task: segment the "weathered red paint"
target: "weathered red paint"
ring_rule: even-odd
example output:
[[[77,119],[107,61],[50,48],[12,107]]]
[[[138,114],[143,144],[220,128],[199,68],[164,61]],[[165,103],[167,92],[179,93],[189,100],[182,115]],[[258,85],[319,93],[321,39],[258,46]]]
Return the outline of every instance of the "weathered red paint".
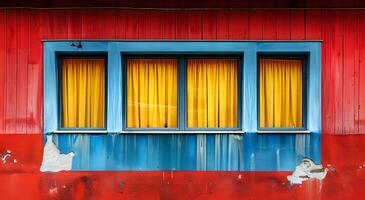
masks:
[[[12,153],[5,164],[0,164],[0,199],[23,199],[31,197],[35,199],[121,199],[268,199],[361,199],[365,194],[363,187],[365,180],[365,131],[365,86],[362,82],[365,76],[365,10],[254,10],[232,11],[227,10],[211,11],[172,11],[107,9],[78,9],[44,10],[20,9],[0,9],[0,154],[11,149]],[[328,175],[322,182],[314,180],[305,183],[301,186],[291,187],[285,177],[291,172],[125,172],[65,172],[52,174],[39,172],[43,147],[43,82],[42,43],[43,39],[152,39],[173,40],[178,39],[207,40],[323,40],[322,67],[322,89],[323,164],[331,169]]]

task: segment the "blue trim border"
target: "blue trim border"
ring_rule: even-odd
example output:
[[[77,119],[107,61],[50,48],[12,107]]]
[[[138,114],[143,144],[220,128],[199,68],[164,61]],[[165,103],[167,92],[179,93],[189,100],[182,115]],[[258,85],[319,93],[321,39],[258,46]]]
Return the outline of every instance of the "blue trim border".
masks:
[[[44,133],[48,134],[57,131],[58,115],[57,104],[58,106],[58,100],[57,54],[83,54],[98,53],[107,54],[107,78],[108,76],[107,85],[107,133],[119,133],[122,129],[123,104],[122,91],[123,85],[122,54],[214,54],[222,55],[227,54],[241,54],[243,59],[242,68],[243,85],[241,94],[243,95],[241,108],[242,116],[241,122],[243,131],[248,132],[257,132],[257,100],[257,87],[258,83],[257,76],[257,56],[264,53],[297,54],[304,54],[308,55],[307,93],[307,131],[319,133],[321,130],[321,42],[277,42],[273,41],[253,42],[237,41],[227,42],[219,41],[215,42],[195,41],[80,41],[44,41]],[[81,42],[82,47],[80,48],[72,44]]]
[[[58,121],[58,95],[57,54],[107,54],[107,127],[106,134],[97,134],[70,132],[66,134],[54,134],[53,140],[62,153],[74,152],[75,156],[73,160],[72,170],[197,170],[282,171],[293,170],[298,162],[304,157],[310,157],[317,163],[321,163],[321,42],[314,41],[181,41],[44,41],[44,134],[51,134],[57,131]],[[123,54],[205,54],[220,55],[238,54],[242,55],[241,71],[242,83],[241,120],[243,135],[232,132],[220,132],[205,134],[200,130],[191,134],[176,132],[172,134],[157,134],[163,131],[150,134],[148,132],[120,134],[123,129],[123,83],[124,71],[122,70]],[[257,107],[258,100],[257,91],[257,56],[266,53],[289,54],[306,54],[308,63],[307,84],[307,129],[310,133],[288,133],[282,134],[272,133],[258,134]],[[72,45],[81,42],[82,49]]]

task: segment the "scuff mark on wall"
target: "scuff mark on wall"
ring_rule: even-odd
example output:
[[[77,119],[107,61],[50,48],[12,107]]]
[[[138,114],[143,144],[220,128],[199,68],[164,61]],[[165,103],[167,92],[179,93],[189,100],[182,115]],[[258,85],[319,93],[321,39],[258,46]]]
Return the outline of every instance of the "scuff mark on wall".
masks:
[[[47,141],[44,147],[43,158],[42,164],[40,170],[40,171],[45,172],[58,172],[64,170],[71,170],[72,166],[72,160],[74,156],[74,155],[73,151],[67,154],[61,154],[59,149],[57,147],[53,142],[52,139],[52,135],[48,135],[50,136],[47,136]]]
[[[324,179],[327,173],[328,169],[323,169],[323,167],[320,163],[320,165],[316,165],[312,160],[308,158],[304,158],[296,167],[295,170],[291,176],[290,174],[287,178],[293,186],[293,184],[302,184],[302,181],[305,181],[314,178],[321,180]]]
[[[234,135],[234,138],[237,140],[242,140],[243,138],[243,136],[241,135]]]

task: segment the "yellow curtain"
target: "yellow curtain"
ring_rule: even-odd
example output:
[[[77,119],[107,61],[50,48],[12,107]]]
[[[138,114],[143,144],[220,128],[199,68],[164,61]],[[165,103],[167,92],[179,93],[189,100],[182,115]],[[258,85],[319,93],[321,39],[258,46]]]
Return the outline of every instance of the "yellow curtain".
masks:
[[[132,128],[173,128],[177,127],[177,61],[174,59],[129,59],[127,66],[127,127]]]
[[[237,127],[238,122],[237,117],[238,109],[237,105],[238,97],[237,65],[238,63],[236,59],[189,59],[187,66],[187,98],[188,114],[187,119],[188,128],[232,128]]]
[[[268,59],[260,59],[260,127],[265,128],[293,128],[302,127],[302,60]]]
[[[62,68],[62,127],[67,128],[104,128],[105,97],[105,80],[104,59],[88,59],[76,58],[74,59],[63,59]]]

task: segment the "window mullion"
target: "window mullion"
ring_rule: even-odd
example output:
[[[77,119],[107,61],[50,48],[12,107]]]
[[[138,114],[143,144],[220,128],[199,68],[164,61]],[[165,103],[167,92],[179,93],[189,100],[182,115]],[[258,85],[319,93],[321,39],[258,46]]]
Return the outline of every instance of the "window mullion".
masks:
[[[178,115],[179,123],[178,122],[179,130],[185,130],[186,128],[186,112],[187,112],[185,108],[186,108],[186,63],[185,58],[181,56],[181,57],[178,58],[178,97],[179,95],[178,104],[179,111]]]

